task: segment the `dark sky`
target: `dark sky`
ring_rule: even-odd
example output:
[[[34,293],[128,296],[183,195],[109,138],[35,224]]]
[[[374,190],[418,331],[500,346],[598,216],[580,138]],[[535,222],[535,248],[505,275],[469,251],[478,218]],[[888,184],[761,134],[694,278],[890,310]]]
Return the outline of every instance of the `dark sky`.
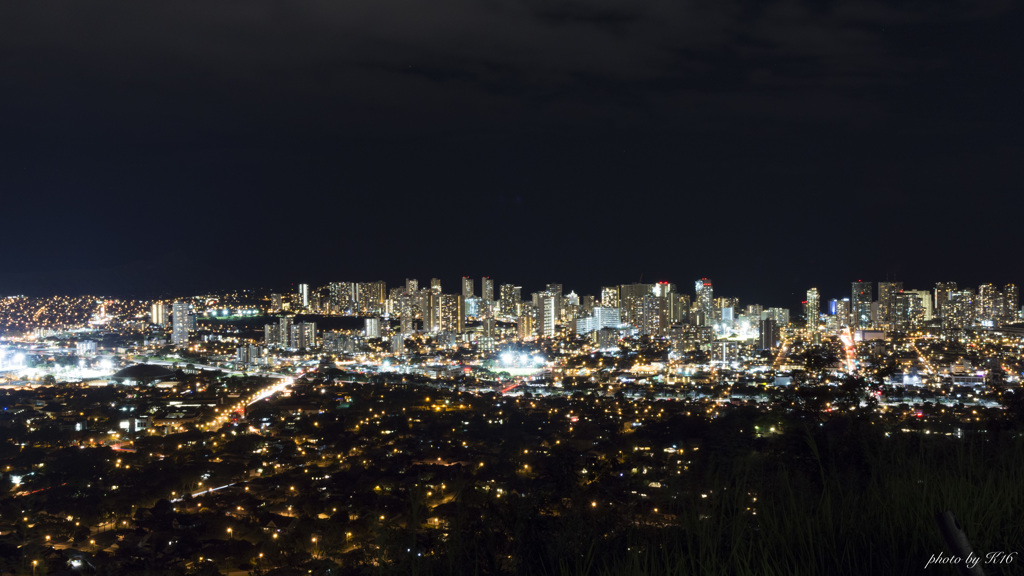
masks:
[[[937,280],[1023,282],[1019,247],[1024,173],[1024,16],[1013,1],[804,2],[784,0],[433,0],[89,2],[4,2],[0,7],[0,188],[5,264],[0,274],[0,294],[94,293],[143,295],[254,285],[282,287],[294,282],[441,277],[452,290],[462,274],[523,284],[525,293],[557,280],[583,294],[617,282],[671,280],[689,291],[698,276],[713,277],[717,292],[771,305],[796,305],[807,286],[818,285],[826,298],[848,294],[850,280],[902,279],[908,287],[930,288]]]

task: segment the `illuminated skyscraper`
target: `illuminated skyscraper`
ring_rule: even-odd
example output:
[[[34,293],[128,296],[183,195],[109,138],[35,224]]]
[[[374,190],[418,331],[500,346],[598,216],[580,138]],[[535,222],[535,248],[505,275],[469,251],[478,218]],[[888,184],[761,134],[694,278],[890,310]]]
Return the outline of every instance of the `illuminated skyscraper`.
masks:
[[[790,323],[790,316],[789,309],[783,308],[770,308],[765,311],[765,317],[773,319],[778,327],[788,327]]]
[[[328,285],[330,311],[334,314],[347,314],[354,310],[356,302],[356,288],[354,283],[348,282],[333,282]]]
[[[903,289],[903,282],[878,282],[878,319],[879,327],[883,329],[891,329],[895,319],[895,309],[897,296]]]
[[[500,296],[499,309],[501,314],[507,316],[515,316],[518,312],[518,306],[521,301],[521,287],[510,284],[505,284],[500,286]]]
[[[809,333],[817,332],[820,316],[820,295],[817,288],[813,287],[806,292],[805,313],[806,328]]]
[[[1004,295],[1006,306],[1006,311],[1007,315],[1006,322],[1013,323],[1020,321],[1020,301],[1019,290],[1017,286],[1013,284],[1007,284],[1004,288]]]
[[[836,318],[833,322],[836,328],[848,326],[850,325],[850,309],[851,307],[849,298],[845,298],[841,299],[833,299],[829,301],[828,313]]]
[[[667,282],[657,282],[652,288],[652,293],[657,297],[666,297],[670,295],[675,293],[675,285]]]
[[[934,310],[932,296],[932,292],[925,290],[913,290],[905,289],[902,293],[915,295],[921,305],[921,321],[924,322],[934,319]]]
[[[484,276],[481,281],[481,298],[489,304],[494,301],[494,281],[492,278]]]
[[[715,320],[716,314],[714,303],[713,288],[711,280],[707,278],[703,278],[695,282],[696,295],[694,305],[698,310],[700,314],[700,324],[706,326],[712,326]]]
[[[384,305],[386,298],[386,283],[382,281],[374,282],[361,282],[356,285],[357,293],[357,306],[360,314],[367,316],[372,316],[381,314],[384,310]]]
[[[943,307],[942,328],[945,337],[958,338],[962,336],[965,329],[973,324],[976,315],[975,296],[972,289],[948,291],[948,298]]]
[[[191,312],[191,304],[181,301],[175,301],[172,306],[172,343],[176,346],[187,346],[189,338],[189,316]]]
[[[563,288],[562,284],[547,284],[545,291],[553,295],[555,299],[555,321],[557,322],[561,321],[563,308]]]
[[[641,297],[634,324],[639,328],[640,334],[658,337],[667,335],[669,326],[669,298],[666,294],[663,298],[651,293]]]
[[[441,324],[442,304],[440,291],[435,291],[432,289],[423,293],[425,298],[423,309],[423,328],[426,333],[436,333],[441,331]]]
[[[946,306],[949,300],[949,293],[958,290],[956,282],[937,282],[934,291],[934,313],[936,317],[944,318],[946,310]]]
[[[155,302],[151,307],[151,323],[161,327],[165,327],[167,323],[168,308],[166,302]]]
[[[519,339],[525,339],[533,335],[535,321],[532,315],[525,314],[518,317],[517,322],[517,332]]]
[[[669,318],[671,323],[679,323],[686,322],[690,311],[690,295],[674,293],[669,295]]]
[[[538,293],[537,306],[536,323],[537,335],[541,337],[551,337],[555,335],[555,326],[557,310],[556,305],[556,295],[546,291]]]
[[[654,285],[650,284],[635,283],[633,284],[626,284],[618,286],[618,300],[621,318],[623,323],[630,324],[639,328],[642,302],[644,297],[653,293]]]
[[[463,276],[462,279],[462,298],[467,299],[474,297],[474,281],[472,278]]]
[[[316,346],[316,323],[301,322],[291,326],[288,347],[296,350],[300,350],[312,348]]]
[[[441,324],[440,328],[441,332],[464,333],[465,305],[465,299],[460,295],[455,295],[445,294],[441,296],[441,316],[440,320]]]
[[[305,309],[309,308],[310,294],[309,285],[304,283],[298,285],[298,294],[301,308]]]
[[[293,318],[285,316],[280,318],[277,333],[278,339],[277,346],[283,348],[288,348],[290,344],[293,324]],[[270,346],[269,342],[267,345]]]
[[[368,338],[381,338],[380,318],[374,317],[364,319],[364,336]]]
[[[780,332],[777,323],[770,317],[760,321],[760,330],[759,335],[758,350],[770,350],[777,347],[780,340]]]
[[[618,287],[602,287],[601,292],[601,307],[610,307],[619,308],[620,306]]]
[[[979,285],[977,296],[975,303],[975,322],[979,325],[989,327],[995,326],[1000,315],[1000,310],[1003,306],[1001,295],[998,289],[992,283]]]
[[[597,306],[592,309],[592,315],[580,319],[576,321],[576,330],[578,334],[584,335],[605,328],[617,328],[621,325],[620,316],[620,310],[616,307],[605,307]]]
[[[851,325],[858,329],[868,329],[872,328],[872,316],[871,312],[872,298],[872,286],[871,282],[856,281],[852,283],[851,296]]]
[[[740,299],[733,297],[714,298],[715,322],[720,322],[724,325],[730,325],[732,321],[735,317]]]
[[[926,319],[926,307],[925,298],[930,309],[930,293],[926,291],[905,290],[895,294],[895,303],[891,325],[893,329],[908,332],[920,329]]]

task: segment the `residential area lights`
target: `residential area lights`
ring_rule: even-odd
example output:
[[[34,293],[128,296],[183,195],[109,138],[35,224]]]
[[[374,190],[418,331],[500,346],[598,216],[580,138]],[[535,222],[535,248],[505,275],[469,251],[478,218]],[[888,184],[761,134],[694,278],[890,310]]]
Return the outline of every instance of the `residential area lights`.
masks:
[[[241,318],[199,317],[182,346],[169,342],[173,319],[160,326],[147,320],[154,303],[93,302],[71,299],[14,299],[0,315],[18,322],[0,338],[2,447],[8,455],[0,472],[0,504],[22,515],[0,517],[0,538],[14,534],[46,554],[46,573],[58,572],[57,555],[86,554],[114,574],[158,553],[185,572],[210,562],[226,573],[258,558],[259,571],[292,565],[357,566],[372,572],[382,560],[417,571],[402,558],[438,559],[451,552],[456,525],[470,531],[463,542],[492,535],[515,562],[530,562],[514,519],[521,505],[551,526],[564,522],[597,543],[625,527],[659,530],[707,517],[706,507],[723,505],[711,462],[723,444],[768,453],[793,435],[865,430],[890,444],[923,437],[962,442],[1010,428],[1024,413],[1024,332],[1009,288],[967,317],[957,308],[927,318],[921,296],[893,296],[892,314],[855,327],[852,317],[821,313],[817,322],[790,321],[789,312],[712,296],[702,281],[701,307],[667,287],[646,293],[643,285],[625,285],[606,292],[608,303],[562,294],[555,284],[532,300],[501,304],[409,287],[375,302],[349,302],[345,285],[309,293],[320,309],[297,309],[285,298],[217,294],[178,300],[179,315],[193,314],[204,305],[260,309],[262,314]],[[739,512],[753,516],[766,494],[746,486]]]

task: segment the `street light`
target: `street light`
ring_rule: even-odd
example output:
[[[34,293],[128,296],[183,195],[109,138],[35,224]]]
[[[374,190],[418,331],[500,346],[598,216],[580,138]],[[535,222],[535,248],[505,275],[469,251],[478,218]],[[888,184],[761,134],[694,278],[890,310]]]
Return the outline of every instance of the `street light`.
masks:
[[[229,536],[229,540],[232,539],[233,533],[233,529],[229,527],[228,529],[227,527],[227,532]]]

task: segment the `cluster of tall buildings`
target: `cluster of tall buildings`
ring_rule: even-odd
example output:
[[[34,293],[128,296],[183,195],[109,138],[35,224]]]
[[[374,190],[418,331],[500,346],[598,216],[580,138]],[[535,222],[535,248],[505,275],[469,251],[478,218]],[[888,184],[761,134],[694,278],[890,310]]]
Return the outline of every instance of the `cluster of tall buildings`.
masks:
[[[505,284],[496,287],[494,279],[462,277],[455,291],[444,292],[440,279],[433,278],[423,287],[415,278],[389,290],[384,282],[334,282],[312,291],[308,284],[299,284],[294,295],[273,294],[267,312],[279,314],[278,322],[264,326],[264,343],[267,349],[310,349],[319,345],[316,323],[295,321],[291,313],[364,316],[364,338],[392,338],[393,348],[402,349],[404,338],[415,333],[438,335],[447,343],[475,341],[482,349],[492,349],[497,339],[513,334],[520,338],[584,335],[602,342],[613,342],[628,335],[665,337],[699,347],[714,341],[744,341],[762,349],[776,348],[791,320],[787,308],[766,308],[757,303],[740,306],[739,298],[716,295],[710,278],[695,280],[693,293],[682,293],[670,282],[620,284],[602,287],[597,295],[579,295],[554,282],[524,298],[521,285]],[[939,327],[946,335],[977,327],[992,328],[1020,321],[1019,289],[1012,284],[1001,287],[985,283],[976,289],[959,287],[955,282],[939,282],[932,291],[905,289],[902,282],[888,281],[874,283],[860,280],[851,283],[850,296],[825,301],[817,288],[807,290],[803,313],[808,335],[813,341],[848,330],[911,331]],[[187,345],[190,332],[195,329],[195,314],[189,302],[177,301],[170,305],[161,301],[152,305],[151,321],[163,328],[170,322],[175,345]],[[334,339],[337,346],[347,346],[349,341]]]
[[[877,282],[877,291],[872,282],[858,281],[851,283],[851,297],[829,300],[826,311],[821,309],[820,295],[816,287],[809,289],[804,304],[804,314],[810,333],[817,334],[823,330],[827,333],[835,333],[844,329],[894,331],[910,332],[923,329],[929,325],[940,328],[944,334],[953,334],[972,327],[991,328],[1019,322],[1021,315],[1018,286],[1010,284],[1000,288],[992,284],[983,284],[976,290],[969,288],[959,288],[956,282],[938,282],[933,291],[905,289],[902,282],[891,281]]]
[[[190,333],[196,329],[196,317],[192,303],[182,301],[176,301],[171,304],[161,301],[152,304],[150,308],[150,323],[165,329],[170,322],[171,328],[172,343],[177,346],[183,346],[188,344]]]
[[[294,317],[281,316],[276,324],[265,324],[264,329],[264,343],[267,348],[275,348],[297,350],[311,349],[318,345],[316,322],[294,322]]]

